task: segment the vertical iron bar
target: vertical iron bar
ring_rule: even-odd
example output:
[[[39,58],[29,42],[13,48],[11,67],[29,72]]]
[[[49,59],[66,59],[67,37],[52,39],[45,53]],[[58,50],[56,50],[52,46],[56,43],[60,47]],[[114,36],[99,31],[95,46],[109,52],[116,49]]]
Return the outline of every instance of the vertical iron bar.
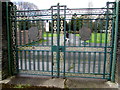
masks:
[[[81,25],[81,20],[79,20],[79,31],[81,29],[82,25]],[[80,39],[80,36],[79,36],[79,45],[78,46],[81,46],[81,39]],[[80,34],[79,35],[80,35]]]
[[[60,66],[60,53],[59,49],[60,37],[60,7],[58,2],[57,9],[57,77],[59,77],[60,73],[60,68],[59,70]]]
[[[68,73],[70,71],[70,67],[72,66],[70,66],[71,62],[70,63],[71,54],[72,53],[68,52]]]
[[[44,71],[44,51],[42,51],[42,71]]]
[[[21,22],[23,21],[19,21],[19,38],[19,42],[21,46],[22,44],[21,40],[22,42],[22,36],[24,35],[21,35],[21,28],[22,24],[20,22]]]
[[[84,19],[83,23],[85,24],[83,24],[86,28],[87,24],[87,23],[85,19]],[[86,41],[84,39],[83,44],[85,48],[86,45]]]
[[[97,43],[98,39],[98,34],[99,26],[99,22],[97,20],[96,32],[95,37],[96,41],[95,42],[95,46],[97,46],[97,45],[98,41]]]
[[[73,57],[74,55],[73,61],[74,59],[73,66],[73,71],[75,74],[75,69],[76,57],[76,52],[73,52]]]
[[[89,52],[88,55],[88,73],[90,73],[91,63],[91,52]]]
[[[73,34],[74,34],[73,41],[73,46],[76,46],[76,32],[75,31],[76,27],[75,29],[76,25],[76,19],[74,17],[73,24],[73,31],[74,29]]]
[[[49,51],[47,51],[47,71],[49,71]]]
[[[35,70],[35,51],[33,51],[33,70]]]
[[[38,66],[38,70],[40,70],[40,53],[41,52],[37,51],[37,58],[38,64],[37,62]]]
[[[107,21],[106,20],[106,25],[105,38],[105,42],[104,55],[105,53],[104,58],[104,64],[103,68],[104,66],[103,71],[103,78],[105,78],[106,69],[106,65],[107,55],[107,39],[108,35],[107,37],[108,33],[108,30],[107,32],[108,28],[109,18],[108,14],[109,16],[109,10],[108,12],[109,7],[109,3],[107,1],[107,12],[105,13],[107,13],[106,17]]]
[[[71,40],[70,33],[71,35],[71,23],[69,23],[69,39],[70,40]],[[69,40],[69,43],[68,46],[70,46],[70,41]]]
[[[111,80],[112,67],[113,54],[112,56],[113,52],[114,48],[113,50],[114,46],[113,48],[114,44],[114,39],[115,29],[114,31],[115,25],[114,26],[115,20],[115,19],[116,18],[112,17],[113,18],[112,23],[112,32],[111,30],[112,35],[111,38],[112,36],[112,41],[109,43],[112,43],[111,47],[112,45],[111,50],[110,56],[111,54],[110,65],[110,73],[109,77]],[[115,13],[115,9],[114,12],[112,13]]]
[[[102,21],[105,22],[102,20],[100,20],[100,42],[100,46],[102,46],[102,40],[103,34],[102,36],[103,32],[101,31],[103,28],[102,29],[103,24],[102,26]]]
[[[93,68],[93,73],[95,73],[96,65],[96,52],[94,52],[94,57]]]
[[[21,66],[23,66],[22,61],[22,51],[20,51],[20,62],[21,70],[24,68]]]
[[[77,17],[76,15],[75,24],[75,47],[76,45],[76,36],[77,38],[76,34],[77,36],[76,30],[77,32],[76,28],[77,30]]]
[[[66,66],[66,41],[65,43],[66,35],[66,23],[67,25],[66,18],[66,5],[64,8],[64,60],[63,58],[64,62],[64,72],[63,77],[65,77],[65,74],[66,70],[65,72]],[[69,33],[68,31],[67,33]]]
[[[89,42],[89,46],[91,46],[91,44],[92,34],[91,32],[91,36]],[[92,21],[91,19],[90,28],[92,31]]]
[[[98,65],[98,73],[101,73],[101,53],[99,53]]]
[[[27,34],[28,38],[27,42],[28,41],[27,43],[30,43],[31,41],[29,37],[31,36],[28,36],[29,31],[31,23],[30,21],[26,21],[30,23],[27,24],[28,28],[28,33]]]
[[[43,43],[42,41],[42,46],[44,46],[44,36],[46,33],[44,31],[44,25],[43,27],[44,23],[43,25],[44,21],[43,19],[42,22],[42,39]]]
[[[27,66],[26,59],[26,51],[24,51],[24,57],[25,59],[24,60],[25,70],[27,70]]]
[[[25,33],[26,29],[25,31],[26,27],[26,24],[25,26],[26,22],[25,21],[21,21],[23,22],[23,37],[22,38],[23,44],[24,46],[26,41],[25,40]],[[24,11],[24,15],[25,17],[25,13]]]
[[[80,63],[81,57],[81,52],[77,53],[79,54],[78,57],[78,72],[80,72],[80,65],[81,61]]]
[[[51,34],[52,32],[51,41],[51,49],[53,45],[53,7],[51,7],[52,11],[51,16],[52,14],[51,19],[52,17],[51,26]],[[51,51],[52,58],[50,59],[52,59],[51,66],[51,74],[53,78],[53,64],[54,66],[53,57],[53,51]]]
[[[86,63],[85,57],[85,55],[86,57],[85,52],[83,52],[83,61],[82,59],[83,63],[83,73],[85,73],[85,61]]]
[[[31,70],[31,51],[29,51],[29,70]]]
[[[96,34],[97,36],[97,22],[96,20],[95,24],[94,37],[94,47],[96,47],[97,39]]]
[[[47,44],[45,45],[49,46],[49,39],[48,35],[49,37],[49,32],[45,32],[47,33]]]
[[[8,9],[8,2],[6,2],[6,18],[7,22],[6,20],[7,24],[7,33],[8,45],[8,71],[11,76],[12,71],[11,70],[11,61],[10,52],[11,54],[10,49],[10,33],[9,26],[9,22]]]

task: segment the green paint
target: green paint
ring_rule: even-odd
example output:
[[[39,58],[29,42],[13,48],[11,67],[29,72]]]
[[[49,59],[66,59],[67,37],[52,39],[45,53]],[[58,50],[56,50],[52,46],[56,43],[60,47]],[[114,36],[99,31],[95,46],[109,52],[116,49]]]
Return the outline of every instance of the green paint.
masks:
[[[28,39],[29,43],[27,45],[26,42],[22,41],[22,39],[20,36],[20,42],[24,42],[24,45],[16,45],[19,49],[20,50],[17,49],[19,56],[22,56],[18,59],[20,59],[21,66],[20,70],[21,70],[25,69],[22,67],[28,68],[34,72],[40,72],[41,73],[37,75],[49,76],[56,77],[83,77],[80,75],[86,75],[90,78],[97,78],[108,79],[110,72],[106,73],[106,69],[105,65],[107,64],[106,61],[107,55],[105,54],[110,54],[110,56],[112,52],[107,50],[108,49],[112,49],[112,45],[109,45],[110,41],[110,40],[107,35],[109,34],[107,32],[103,32],[99,31],[98,33],[98,26],[99,30],[103,30],[105,27],[103,27],[103,22],[100,18],[100,21],[96,21],[98,20],[94,18],[92,19],[86,19],[82,18],[75,20],[77,19],[72,19],[74,23],[67,23],[71,21],[72,20],[68,18],[68,16],[72,16],[71,13],[68,13],[69,11],[66,6],[62,6],[58,4],[57,6],[52,6],[48,11],[50,10],[49,15],[45,13],[43,13],[43,18],[47,18],[46,19],[37,19],[30,20],[31,22],[42,21],[41,26],[38,25],[40,24],[37,24],[40,30],[42,30],[42,38],[46,37],[46,40],[42,39],[37,41],[30,42]],[[83,25],[84,24],[87,26],[92,30],[93,30],[91,36],[90,40],[87,40],[83,46],[80,39],[77,43],[77,40],[80,37],[78,33],[79,33],[78,28],[80,29]],[[71,34],[74,33],[73,38],[73,43],[65,41],[66,37],[66,31],[70,32]],[[50,30],[49,32],[45,32],[45,28],[44,21],[45,23],[47,19],[50,23]],[[107,30],[109,22],[108,17],[108,12],[105,14],[103,13],[100,14],[108,18],[104,18],[105,23],[106,21],[106,30]],[[47,47],[51,47],[50,50],[41,50],[35,49],[37,50],[31,48],[33,46],[45,48],[43,46]],[[60,33],[61,23],[61,17],[63,21],[64,30],[63,34]],[[74,47],[77,47],[82,48],[87,50],[74,50]],[[62,45],[60,43],[61,36],[64,37],[63,40],[64,41]],[[60,61],[60,55],[61,51],[63,54],[62,61]],[[27,39],[27,32],[24,32],[24,39]],[[66,47],[71,49],[73,46],[73,50],[67,51],[66,52]],[[91,13],[91,16],[97,15],[98,16],[100,15],[99,13],[97,14]],[[57,46],[53,45],[54,40],[56,40],[57,44]],[[99,10],[109,10],[108,6],[107,8],[101,9]],[[31,15],[30,17],[40,16],[42,15]],[[102,49],[102,51],[97,51],[97,47]],[[53,55],[55,51],[56,53],[56,60]],[[28,22],[24,20],[24,28],[26,28],[25,23]],[[31,10],[28,11],[31,12],[36,12],[37,14],[37,11]],[[17,11],[17,13],[22,12],[28,12],[26,11]],[[53,15],[57,14],[55,19],[54,20]],[[29,48],[30,47],[31,50],[27,50],[24,48]],[[82,15],[77,13],[77,17]],[[96,51],[92,51],[92,48],[96,49]],[[56,25],[56,34],[54,31]],[[75,11],[75,9],[71,9],[71,11]],[[31,25],[27,26],[31,28]],[[28,61],[28,64],[26,64],[26,61]],[[82,9],[78,9],[79,10],[77,11],[82,10]],[[36,75],[36,73],[31,74]],[[96,10],[95,8],[92,10]],[[43,12],[47,12],[45,11],[43,10]],[[85,14],[83,15],[87,15],[89,14]],[[93,22],[94,20],[94,24],[93,26]],[[96,71],[96,67],[98,68]],[[24,74],[28,74],[27,72]],[[48,18],[45,17],[49,17],[49,20]],[[87,9],[83,9],[84,10],[86,10]],[[56,22],[56,23],[53,22],[57,21]],[[21,34],[20,31],[19,34]],[[29,66],[26,65],[30,64],[29,65]],[[90,75],[92,75],[92,76],[88,76]],[[111,11],[113,10],[112,8]],[[16,21],[19,22],[21,21]],[[99,26],[98,25],[99,22]]]
[[[111,79],[114,83],[115,79],[115,72],[116,68],[115,70],[116,60],[116,54],[117,48],[116,50],[117,46],[117,39],[118,25],[118,19],[119,5],[119,0],[116,0],[116,18],[115,27],[115,31],[114,44],[114,48],[113,53],[114,51],[113,56],[113,60],[112,65],[113,63],[112,68],[112,75]]]

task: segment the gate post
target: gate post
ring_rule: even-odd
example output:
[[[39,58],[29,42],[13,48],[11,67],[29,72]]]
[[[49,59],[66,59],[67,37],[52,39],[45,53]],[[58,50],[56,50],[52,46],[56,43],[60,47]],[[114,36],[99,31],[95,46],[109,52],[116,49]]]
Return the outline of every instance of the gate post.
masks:
[[[0,80],[2,80],[2,2],[0,0]]]
[[[14,4],[10,2],[2,2],[2,79],[4,79],[8,77],[9,76],[11,76],[11,60],[10,62],[11,58],[11,45],[10,40],[11,42],[10,31],[10,26],[9,28],[10,20],[10,12],[9,14],[10,10],[10,7]]]
[[[115,16],[116,14],[115,27],[115,31],[114,42],[113,55],[112,69],[111,77],[111,81],[114,82],[115,82],[115,74],[116,68],[115,70],[116,64],[116,58],[117,44],[117,40],[118,36],[117,38],[118,28],[118,19],[119,5],[119,0],[116,0],[116,11]]]
[[[118,14],[118,27],[117,40],[117,48],[116,55],[117,53],[116,58],[116,66],[115,79],[115,83],[116,81],[119,85],[120,88],[120,1],[118,2],[119,6],[118,9],[119,7]]]

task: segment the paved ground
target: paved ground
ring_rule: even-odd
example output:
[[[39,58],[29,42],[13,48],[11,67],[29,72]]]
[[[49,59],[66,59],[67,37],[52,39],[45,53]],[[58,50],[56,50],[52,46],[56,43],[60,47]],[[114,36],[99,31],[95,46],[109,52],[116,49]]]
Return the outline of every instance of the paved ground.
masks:
[[[109,82],[109,81],[98,79],[93,79],[77,78],[69,78],[65,79],[59,78],[55,78],[51,79],[53,78],[44,77],[40,77],[34,76],[36,77],[31,76],[33,77],[29,76],[18,76],[16,77],[15,77],[9,80],[9,79],[5,81],[1,82],[4,83],[6,83],[4,82],[11,84],[16,84],[14,85],[18,84],[16,85],[20,84],[24,85],[28,85],[28,84],[32,86],[41,86],[52,87],[63,88],[67,88],[71,89],[75,88],[73,89],[78,88],[76,89],[85,88],[102,88],[101,90],[104,90],[102,89],[107,90],[103,88],[110,88],[108,89],[111,90],[115,90],[115,89],[117,90],[118,87],[117,84]]]

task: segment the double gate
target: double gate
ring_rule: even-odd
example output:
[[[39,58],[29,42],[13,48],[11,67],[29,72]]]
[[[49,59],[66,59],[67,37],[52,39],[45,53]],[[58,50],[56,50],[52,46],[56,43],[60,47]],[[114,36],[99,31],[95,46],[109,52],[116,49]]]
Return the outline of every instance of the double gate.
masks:
[[[11,25],[12,29],[14,38],[13,39],[15,46],[14,50],[15,54],[14,54],[16,58],[15,59],[14,63],[16,72],[14,73],[21,74],[40,75],[44,76],[59,77],[78,77],[97,78],[110,79],[111,77],[112,56],[113,54],[114,32],[114,25],[115,17],[114,19],[115,11],[115,3],[113,2],[108,2],[105,8],[78,8],[72,9],[68,8],[64,5],[59,5],[53,6],[52,5],[50,9],[38,10],[16,10],[15,6],[11,10],[11,18],[12,16]]]

